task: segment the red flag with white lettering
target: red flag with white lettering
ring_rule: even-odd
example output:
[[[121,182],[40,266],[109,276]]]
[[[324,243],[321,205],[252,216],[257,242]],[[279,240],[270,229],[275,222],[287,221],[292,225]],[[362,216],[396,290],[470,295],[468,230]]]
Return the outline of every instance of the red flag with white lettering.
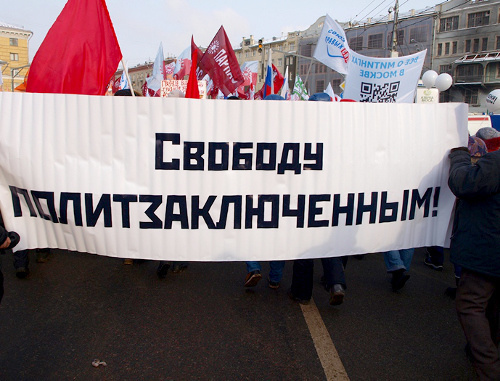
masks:
[[[233,93],[244,80],[235,54],[222,25],[219,30],[208,47],[200,61],[199,66],[205,73],[209,74],[214,83],[214,86],[218,88],[227,96]]]
[[[27,86],[27,92],[40,93],[54,93],[100,95],[104,95],[108,85],[117,68],[122,55],[107,8],[104,0],[69,0],[48,32],[36,54],[31,65]]]

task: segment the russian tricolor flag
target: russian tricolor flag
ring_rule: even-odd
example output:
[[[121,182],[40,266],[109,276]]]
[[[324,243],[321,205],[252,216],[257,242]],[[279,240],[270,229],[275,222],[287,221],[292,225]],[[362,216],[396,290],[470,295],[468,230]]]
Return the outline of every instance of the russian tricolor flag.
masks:
[[[264,85],[263,99],[267,96],[271,94],[273,94],[273,78],[272,57],[272,49],[269,49],[269,55],[268,59],[267,72]]]

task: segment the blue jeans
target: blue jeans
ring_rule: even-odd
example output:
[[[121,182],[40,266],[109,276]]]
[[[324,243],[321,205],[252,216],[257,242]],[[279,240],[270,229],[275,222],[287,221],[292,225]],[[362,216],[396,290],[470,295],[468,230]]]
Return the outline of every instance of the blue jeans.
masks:
[[[282,278],[283,274],[283,270],[285,265],[285,261],[270,261],[270,265],[269,280],[273,282],[280,282]],[[260,262],[254,261],[247,261],[246,264],[247,268],[247,272],[257,271],[255,270],[261,271],[261,266]]]
[[[392,272],[401,269],[409,270],[412,259],[414,252],[414,248],[410,249],[392,250],[384,253],[384,261],[386,266],[387,272]]]
[[[346,282],[345,278],[344,269],[347,263],[347,256],[342,257],[320,258],[323,266],[323,279],[325,283],[328,290],[335,284],[341,284],[346,289]]]

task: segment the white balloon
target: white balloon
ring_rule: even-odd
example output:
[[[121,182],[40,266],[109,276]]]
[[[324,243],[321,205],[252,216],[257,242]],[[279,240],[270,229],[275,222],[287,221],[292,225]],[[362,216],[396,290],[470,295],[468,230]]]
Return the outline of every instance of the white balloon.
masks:
[[[422,77],[422,81],[425,87],[428,88],[428,89],[433,87],[438,76],[437,72],[433,70],[429,70],[425,72]]]
[[[486,99],[486,103],[488,111],[495,113],[496,113],[500,112],[500,89],[496,89],[496,90],[491,91],[488,95]]]
[[[438,75],[435,81],[435,87],[440,91],[444,91],[448,90],[451,86],[453,81],[451,75],[447,73],[443,73],[439,75]]]

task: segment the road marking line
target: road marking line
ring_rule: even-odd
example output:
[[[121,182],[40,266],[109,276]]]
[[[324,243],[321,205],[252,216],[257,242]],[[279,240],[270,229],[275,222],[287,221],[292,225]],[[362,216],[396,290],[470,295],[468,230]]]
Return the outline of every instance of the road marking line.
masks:
[[[304,318],[308,327],[319,358],[324,370],[327,381],[334,380],[350,380],[342,363],[328,331],[312,298],[308,305],[300,304]]]

